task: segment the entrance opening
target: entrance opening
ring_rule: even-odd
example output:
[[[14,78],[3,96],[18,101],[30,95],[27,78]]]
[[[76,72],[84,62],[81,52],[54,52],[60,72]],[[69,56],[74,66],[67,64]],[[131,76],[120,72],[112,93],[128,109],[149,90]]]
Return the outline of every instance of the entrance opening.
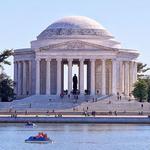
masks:
[[[62,72],[64,73],[63,78],[63,88],[64,92],[66,90],[68,90],[68,64],[64,64],[63,71]],[[79,89],[80,80],[79,77],[79,68],[78,64],[73,64],[72,67],[72,79],[75,73],[78,79],[77,89]],[[87,64],[84,64],[84,90],[87,90]],[[73,87],[73,81],[72,83],[72,89]]]
[[[77,64],[73,64],[72,69],[72,79],[75,73],[76,75],[78,80],[77,89],[79,89],[79,66]],[[72,83],[72,88],[73,86],[73,81]]]

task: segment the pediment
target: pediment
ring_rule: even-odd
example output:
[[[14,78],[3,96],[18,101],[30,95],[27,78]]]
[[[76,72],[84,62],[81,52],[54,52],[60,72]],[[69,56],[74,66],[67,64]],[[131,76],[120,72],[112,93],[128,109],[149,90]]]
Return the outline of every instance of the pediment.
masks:
[[[70,50],[74,49],[78,50],[76,49],[87,49],[85,50],[90,49],[95,49],[99,50],[101,49],[105,50],[108,49],[106,50],[110,49],[109,50],[112,48],[109,48],[99,45],[83,41],[77,40],[73,40],[65,42],[55,44],[51,44],[47,46],[43,47],[40,47],[40,49],[41,51],[46,50],[62,49],[66,49]]]

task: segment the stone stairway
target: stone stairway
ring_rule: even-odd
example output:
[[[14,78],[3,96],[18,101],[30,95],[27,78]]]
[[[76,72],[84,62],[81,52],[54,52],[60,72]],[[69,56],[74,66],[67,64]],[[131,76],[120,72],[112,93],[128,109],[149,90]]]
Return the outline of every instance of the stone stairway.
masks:
[[[95,97],[87,95],[85,96],[80,96],[78,100],[76,100],[72,97],[68,98],[68,96],[64,96],[64,98],[60,98],[59,96],[36,95],[32,95],[34,96],[27,97],[19,100],[15,100],[11,102],[4,102],[0,103],[0,109],[1,111],[5,110],[9,110],[10,108],[14,110],[21,111],[26,111],[24,110],[33,111],[45,111],[50,110],[50,111],[54,110],[59,111],[73,111],[74,107],[77,111],[83,111],[83,109],[85,110],[88,106],[89,111],[94,111],[92,110],[99,111],[125,111],[123,110],[130,111],[137,111],[141,110],[141,104],[138,102],[134,100],[128,101],[128,99],[127,98],[122,96],[122,100],[118,100],[116,96],[111,95],[109,96],[95,96]],[[147,111],[148,110],[150,110],[150,105],[149,103],[145,103],[143,109]],[[93,100],[94,97],[94,102]]]
[[[72,96],[68,97],[67,95],[62,98],[58,96],[38,95],[33,95],[22,99],[11,101],[13,102],[8,102],[0,103],[0,106],[1,110],[6,109],[16,109],[20,110],[33,109],[59,109],[63,110],[64,109],[68,109],[79,106],[80,105],[83,103],[92,102],[93,100],[93,98],[98,101],[103,100],[107,97],[105,96],[95,96],[95,97],[88,95],[83,95],[78,97],[80,98],[76,99]]]

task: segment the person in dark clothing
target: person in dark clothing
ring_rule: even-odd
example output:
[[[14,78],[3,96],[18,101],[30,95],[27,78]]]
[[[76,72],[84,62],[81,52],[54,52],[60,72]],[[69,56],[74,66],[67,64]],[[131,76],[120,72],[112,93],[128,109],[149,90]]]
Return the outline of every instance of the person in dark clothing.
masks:
[[[74,74],[73,79],[73,93],[76,94],[77,90],[77,86],[78,80],[76,74]]]

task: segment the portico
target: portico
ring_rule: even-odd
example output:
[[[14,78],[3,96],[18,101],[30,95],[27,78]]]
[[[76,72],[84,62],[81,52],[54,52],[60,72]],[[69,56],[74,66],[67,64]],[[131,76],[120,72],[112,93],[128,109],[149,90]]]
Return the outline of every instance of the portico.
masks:
[[[14,77],[16,84],[15,90],[18,96],[21,95],[46,95],[59,95],[64,92],[64,84],[66,84],[66,81],[64,81],[64,73],[66,72],[64,69],[64,65],[67,65],[68,69],[67,73],[68,75],[67,84],[68,82],[68,95],[72,92],[73,86],[72,88],[73,66],[75,63],[78,67],[78,89],[81,95],[87,94],[94,95],[115,95],[118,93],[128,95],[132,90],[137,77],[137,64],[136,59],[139,54],[136,50],[130,50],[122,49],[119,42],[115,40],[111,34],[106,32],[104,28],[93,20],[82,17],[65,17],[68,19],[63,19],[52,24],[37,37],[37,40],[31,42],[31,48],[25,49],[15,50],[14,63]],[[64,28],[64,23],[66,25]],[[85,25],[82,27],[83,23]],[[78,25],[78,28],[75,27]]]

